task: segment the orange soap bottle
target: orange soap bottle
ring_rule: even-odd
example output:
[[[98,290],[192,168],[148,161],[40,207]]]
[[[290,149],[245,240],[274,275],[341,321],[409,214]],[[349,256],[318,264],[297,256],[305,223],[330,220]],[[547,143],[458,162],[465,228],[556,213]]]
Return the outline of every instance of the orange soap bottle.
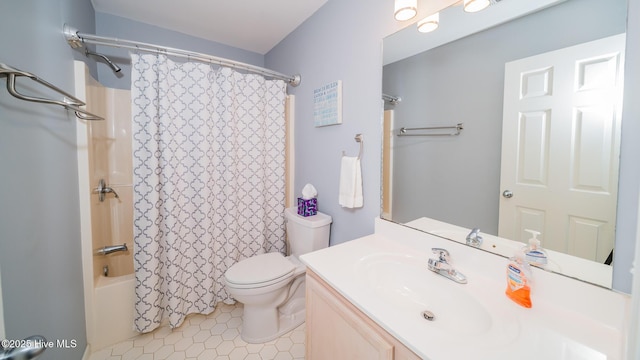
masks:
[[[530,285],[531,277],[531,270],[528,263],[524,259],[524,254],[521,252],[517,252],[514,258],[513,257],[507,266],[506,273],[507,287],[505,292],[508,297],[515,302],[520,305],[527,308],[531,308],[532,304],[530,296],[531,289]]]

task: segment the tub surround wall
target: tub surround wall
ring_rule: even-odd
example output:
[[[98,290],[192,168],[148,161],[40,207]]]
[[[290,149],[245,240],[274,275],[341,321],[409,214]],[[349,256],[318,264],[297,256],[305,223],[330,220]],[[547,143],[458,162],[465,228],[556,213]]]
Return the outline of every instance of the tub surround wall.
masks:
[[[105,115],[105,120],[88,122],[89,156],[90,191],[93,251],[107,246],[126,244],[131,248],[126,252],[119,252],[104,256],[94,256],[94,277],[102,276],[104,265],[109,267],[109,276],[119,276],[133,273],[133,221],[131,133],[131,104],[130,91],[106,88],[89,77],[87,89],[88,106],[94,113]],[[106,194],[104,201],[100,203],[98,194],[92,192],[100,179],[104,179],[107,186],[111,187],[120,197],[116,199],[113,194]]]
[[[87,100],[87,110],[105,117],[104,121],[81,121],[77,130],[80,205],[82,209],[82,239],[87,335],[91,353],[137,335],[132,329],[135,299],[135,282],[133,272],[133,241],[131,133],[131,105],[130,91],[106,88],[91,77],[84,63],[76,61],[76,94]],[[102,203],[94,190],[101,178],[118,193],[119,198],[107,193]],[[96,256],[96,250],[102,247],[127,243],[130,251]],[[102,276],[105,265],[109,270],[109,277]]]
[[[79,135],[87,137],[88,161],[88,184],[82,184],[87,187],[81,190],[81,195],[89,194],[88,199],[90,203],[93,274],[94,280],[103,275],[104,265],[109,267],[109,276],[118,276],[133,273],[133,251],[114,253],[106,256],[94,254],[97,250],[107,246],[126,244],[133,247],[132,220],[132,201],[131,134],[130,95],[129,91],[106,88],[92,78],[85,70],[83,76],[77,81],[85,82],[87,109],[106,118],[102,121],[86,121]],[[106,194],[103,202],[99,200],[99,195],[93,191],[101,179],[118,194],[118,199],[112,194]],[[77,63],[81,72],[84,64]]]

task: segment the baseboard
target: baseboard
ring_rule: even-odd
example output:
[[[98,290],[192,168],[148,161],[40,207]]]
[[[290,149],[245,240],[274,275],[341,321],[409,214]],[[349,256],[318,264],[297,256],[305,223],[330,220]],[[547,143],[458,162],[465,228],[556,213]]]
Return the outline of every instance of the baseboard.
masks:
[[[86,347],[83,355],[82,360],[89,360],[91,355],[90,345],[88,343]]]

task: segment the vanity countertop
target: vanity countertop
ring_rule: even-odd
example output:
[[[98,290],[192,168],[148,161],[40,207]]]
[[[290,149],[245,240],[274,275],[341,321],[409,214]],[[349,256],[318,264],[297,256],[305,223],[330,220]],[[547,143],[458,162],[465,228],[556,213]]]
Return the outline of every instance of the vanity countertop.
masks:
[[[301,260],[315,273],[379,325],[422,358],[434,360],[463,359],[509,360],[514,359],[624,359],[625,329],[630,300],[628,296],[534,268],[532,291],[533,308],[528,309],[517,305],[505,296],[505,269],[508,259],[481,251],[442,238],[376,219],[377,233],[301,256]],[[467,277],[468,284],[458,284],[428,270],[427,259],[435,256],[430,250],[435,247],[444,248],[450,252],[453,266]],[[421,313],[425,310],[433,311],[435,318],[432,322],[424,319]]]

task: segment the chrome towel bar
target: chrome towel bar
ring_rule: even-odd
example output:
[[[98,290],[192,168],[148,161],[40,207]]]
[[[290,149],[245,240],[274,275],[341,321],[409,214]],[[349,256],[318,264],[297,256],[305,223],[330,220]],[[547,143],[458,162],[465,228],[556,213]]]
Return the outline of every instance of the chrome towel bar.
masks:
[[[463,123],[459,123],[454,126],[435,126],[431,127],[409,128],[404,128],[406,127],[401,128],[397,136],[456,136],[460,134],[463,129]],[[418,133],[412,134],[406,132],[415,131],[421,131],[442,130],[446,130],[449,129],[455,130],[455,132],[436,132]]]
[[[84,120],[102,120],[105,119],[80,108],[86,104],[82,101],[50,83],[29,72],[22,71],[2,63],[0,63],[0,77],[7,77],[6,83],[7,91],[13,96],[22,100],[41,103],[58,105],[70,110],[74,111],[77,117]],[[26,77],[50,89],[55,91],[63,96],[63,100],[56,100],[24,95],[16,90],[16,77]]]
[[[357,158],[359,160],[360,160],[362,155],[363,149],[363,135],[361,134],[356,134],[354,138],[355,141],[359,143],[359,152]],[[346,156],[346,153],[343,149],[342,154],[342,156]]]

